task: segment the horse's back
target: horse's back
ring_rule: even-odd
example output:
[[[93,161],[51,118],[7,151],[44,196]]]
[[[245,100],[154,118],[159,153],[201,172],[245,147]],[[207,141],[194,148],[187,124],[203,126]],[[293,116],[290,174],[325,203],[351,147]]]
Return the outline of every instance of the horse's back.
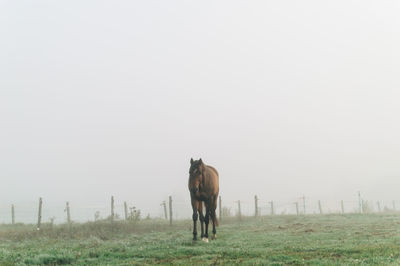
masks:
[[[219,176],[218,172],[214,167],[210,166],[207,165],[207,169],[208,167],[210,171],[215,172],[213,173],[217,175],[215,176]]]
[[[208,189],[211,194],[212,195],[217,196],[219,192],[219,175],[217,171],[214,167],[206,165],[206,171],[208,172],[207,177],[208,175],[208,180],[206,181]]]

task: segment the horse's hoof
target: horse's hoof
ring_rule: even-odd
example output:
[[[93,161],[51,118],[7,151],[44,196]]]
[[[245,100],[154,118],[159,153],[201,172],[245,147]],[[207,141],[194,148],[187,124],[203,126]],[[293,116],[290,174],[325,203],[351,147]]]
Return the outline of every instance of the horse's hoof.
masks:
[[[209,243],[208,238],[203,237],[202,240],[203,242],[208,243],[208,241]]]
[[[217,235],[215,234],[213,234],[213,240],[216,240],[217,239]]]

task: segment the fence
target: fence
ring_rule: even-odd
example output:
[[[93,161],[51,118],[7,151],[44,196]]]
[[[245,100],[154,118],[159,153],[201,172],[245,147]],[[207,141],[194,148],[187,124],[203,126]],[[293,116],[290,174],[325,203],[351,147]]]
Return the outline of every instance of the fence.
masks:
[[[295,198],[287,201],[275,201],[261,198],[255,195],[252,201],[250,196],[250,200],[224,201],[223,197],[218,197],[218,207],[217,214],[222,221],[225,216],[236,216],[240,218],[244,216],[287,215],[322,214],[339,213],[343,214],[350,213],[365,213],[391,211],[396,211],[396,206],[399,202],[394,200],[392,201],[379,201],[363,200],[360,195],[358,200],[349,201],[341,200],[320,200],[309,198],[304,196]],[[47,203],[45,199],[39,198],[36,203],[20,204],[0,205],[0,222],[8,224],[25,223],[36,224],[38,229],[43,222],[60,223],[84,222],[108,218],[112,223],[118,220],[126,220],[143,218],[150,215],[145,212],[141,212],[140,207],[131,205],[126,202],[117,202],[112,195],[110,198],[110,205],[75,206],[70,204],[70,202],[65,202],[65,206],[53,205]],[[170,196],[164,201],[160,203],[158,215],[151,216],[167,220],[171,225],[175,219],[190,219],[192,215],[192,210],[189,202],[176,201]]]

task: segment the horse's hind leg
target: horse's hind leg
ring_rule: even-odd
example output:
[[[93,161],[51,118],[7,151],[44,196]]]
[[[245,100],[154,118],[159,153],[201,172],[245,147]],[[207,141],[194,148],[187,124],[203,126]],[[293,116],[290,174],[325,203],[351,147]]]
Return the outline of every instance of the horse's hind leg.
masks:
[[[210,213],[212,221],[213,231],[212,230],[213,234],[213,239],[216,239],[216,225],[218,225],[218,223],[216,215],[216,208],[217,204],[216,203],[216,199],[215,201],[215,205],[214,203],[212,207],[211,208]]]
[[[210,211],[209,205],[207,202],[206,207],[205,219],[205,234],[204,236],[207,240],[208,242],[208,230]]]
[[[215,210],[212,210],[210,214],[212,222],[213,229],[212,231],[213,235],[213,239],[216,239],[216,215]]]

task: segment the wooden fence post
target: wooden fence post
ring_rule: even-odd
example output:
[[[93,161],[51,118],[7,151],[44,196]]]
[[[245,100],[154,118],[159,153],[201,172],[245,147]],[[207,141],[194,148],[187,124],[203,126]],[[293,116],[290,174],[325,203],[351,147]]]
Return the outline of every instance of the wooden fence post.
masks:
[[[170,224],[171,226],[173,221],[173,217],[172,202],[172,196],[169,196],[169,210],[170,220]]]
[[[38,217],[37,228],[38,232],[40,229],[41,224],[42,212],[42,199],[40,196],[39,201]]]
[[[341,201],[341,206],[342,214],[344,214],[344,203],[342,199]]]
[[[306,203],[305,196],[303,196],[303,206],[304,216],[306,213]]]
[[[111,216],[110,219],[112,224],[114,221],[114,196],[111,196]]]
[[[295,202],[296,208],[296,214],[299,215],[299,209],[298,202]]]
[[[395,212],[396,208],[395,205],[395,201],[393,199],[392,205],[393,203],[393,209]]]
[[[255,204],[255,217],[259,216],[258,215],[258,199],[257,195],[254,196]]]
[[[319,211],[321,213],[319,214],[323,214],[320,200],[318,200]]]
[[[238,215],[240,220],[242,216],[241,213],[241,207],[240,200],[238,200]]]
[[[125,200],[124,205],[124,209],[125,219],[127,222],[128,218],[128,210],[127,203]]]
[[[167,212],[166,201],[163,201],[161,204],[162,207],[163,205],[164,215],[165,219],[168,220],[168,216]]]
[[[361,215],[363,206],[361,198],[360,191],[358,192],[359,204],[359,212]]]
[[[69,202],[66,202],[66,208],[65,210],[67,214],[67,222],[70,226],[71,223],[70,210]]]
[[[271,210],[271,215],[274,215],[274,205],[272,200],[270,203],[271,208],[270,206]]]
[[[377,202],[378,212],[381,212],[380,202],[379,201]]]
[[[14,226],[15,223],[15,213],[14,206],[12,203],[11,208],[12,223]]]
[[[222,220],[222,203],[221,196],[219,196],[219,220]]]

